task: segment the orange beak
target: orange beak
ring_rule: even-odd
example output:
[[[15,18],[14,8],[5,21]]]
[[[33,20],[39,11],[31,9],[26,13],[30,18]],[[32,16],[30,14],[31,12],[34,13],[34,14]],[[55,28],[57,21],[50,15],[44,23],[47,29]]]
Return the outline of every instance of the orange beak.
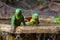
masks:
[[[20,16],[20,13],[18,13],[18,16]]]
[[[38,16],[36,16],[36,19],[38,19]]]

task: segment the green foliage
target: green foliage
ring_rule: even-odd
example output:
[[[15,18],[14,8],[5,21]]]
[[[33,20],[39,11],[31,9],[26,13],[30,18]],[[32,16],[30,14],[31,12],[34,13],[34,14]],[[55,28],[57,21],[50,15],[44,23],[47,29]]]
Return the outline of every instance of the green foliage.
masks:
[[[56,18],[53,18],[55,19],[51,20],[53,22],[60,23],[60,17]]]

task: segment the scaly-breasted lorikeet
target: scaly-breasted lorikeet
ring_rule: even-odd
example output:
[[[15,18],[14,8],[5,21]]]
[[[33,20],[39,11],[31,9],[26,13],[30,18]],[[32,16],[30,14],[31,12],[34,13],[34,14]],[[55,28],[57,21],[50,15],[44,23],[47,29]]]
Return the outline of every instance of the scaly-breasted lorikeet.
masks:
[[[39,24],[38,13],[34,13],[33,15],[32,13],[32,19],[30,20],[30,24],[33,25],[38,25]]]

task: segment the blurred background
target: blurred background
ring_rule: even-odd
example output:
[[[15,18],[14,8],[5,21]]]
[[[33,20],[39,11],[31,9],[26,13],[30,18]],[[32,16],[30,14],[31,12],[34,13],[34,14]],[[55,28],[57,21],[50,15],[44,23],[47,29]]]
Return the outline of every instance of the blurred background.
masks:
[[[26,16],[32,16],[30,15],[36,12],[38,13],[40,18],[47,18],[60,17],[60,0],[0,0],[0,19],[5,21],[6,20],[10,20],[10,19],[14,13],[16,8],[21,8],[23,12],[23,15]]]

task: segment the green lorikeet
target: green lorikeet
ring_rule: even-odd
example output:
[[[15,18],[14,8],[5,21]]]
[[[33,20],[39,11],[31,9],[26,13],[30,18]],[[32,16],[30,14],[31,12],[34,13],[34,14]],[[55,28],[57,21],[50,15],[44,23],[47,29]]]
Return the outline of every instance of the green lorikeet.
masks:
[[[22,10],[20,9],[16,9],[15,15],[12,16],[11,21],[11,25],[14,26],[20,26],[21,24],[22,21],[25,26],[24,16],[22,14]]]

